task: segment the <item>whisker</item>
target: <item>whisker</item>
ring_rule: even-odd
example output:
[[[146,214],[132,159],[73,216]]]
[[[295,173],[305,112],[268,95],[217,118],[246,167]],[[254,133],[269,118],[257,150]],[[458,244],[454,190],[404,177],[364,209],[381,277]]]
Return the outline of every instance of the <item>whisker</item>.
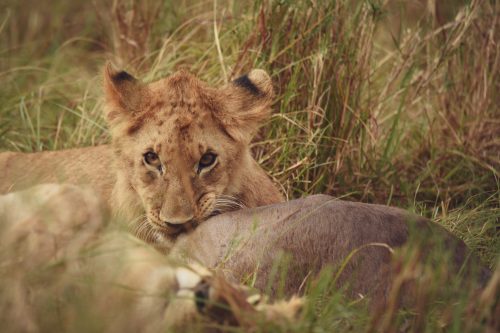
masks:
[[[220,203],[221,204],[229,204],[227,205],[235,206],[241,208],[245,208],[245,206],[238,198],[231,196],[221,196],[219,197],[218,197],[216,202]]]
[[[236,210],[246,208],[246,205],[245,205],[237,198],[233,196],[227,195],[221,195],[216,198],[214,203],[213,206],[213,212],[217,211],[220,212],[224,212]]]
[[[142,214],[128,222],[128,226],[130,226],[134,225],[139,221],[145,218],[146,218],[146,214]]]
[[[137,235],[142,235],[146,230],[148,226],[147,223],[147,221],[142,221],[144,222],[140,223],[135,231]]]
[[[142,240],[148,243],[151,243],[150,239],[151,237],[152,228],[149,225],[145,224],[144,223],[144,227],[142,230],[140,237]]]
[[[142,222],[136,224],[136,228],[133,230],[133,234],[140,239],[141,239],[147,242],[150,233],[152,228],[151,227],[148,222],[146,218],[144,217],[142,221]]]
[[[144,224],[147,224],[146,218],[146,214],[142,214],[128,223],[127,227],[128,231],[135,235],[139,235],[142,231],[142,228],[144,228]]]

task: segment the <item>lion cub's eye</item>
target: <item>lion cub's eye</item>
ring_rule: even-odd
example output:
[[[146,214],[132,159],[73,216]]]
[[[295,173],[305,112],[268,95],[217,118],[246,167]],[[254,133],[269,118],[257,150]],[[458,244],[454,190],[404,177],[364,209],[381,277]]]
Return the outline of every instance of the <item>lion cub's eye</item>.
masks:
[[[144,154],[144,159],[148,164],[152,165],[158,162],[159,159],[157,154],[153,152],[148,152]]]
[[[198,163],[198,167],[199,171],[200,171],[205,168],[212,166],[215,162],[217,158],[217,155],[211,152],[209,152],[202,155]]]
[[[161,167],[161,163],[159,158],[157,154],[151,151],[147,152],[143,155],[145,163],[149,165],[154,167],[159,168]]]

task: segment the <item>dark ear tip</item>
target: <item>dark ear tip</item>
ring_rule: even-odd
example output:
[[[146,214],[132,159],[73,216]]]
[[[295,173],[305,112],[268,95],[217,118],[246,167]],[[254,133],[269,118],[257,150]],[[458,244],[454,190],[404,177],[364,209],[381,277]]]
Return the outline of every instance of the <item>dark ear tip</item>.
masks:
[[[234,84],[249,91],[252,95],[263,97],[273,97],[273,91],[271,79],[267,73],[263,70],[258,69],[254,69],[247,74],[240,77],[234,80],[233,83]]]
[[[257,96],[262,94],[262,93],[256,85],[249,79],[248,75],[244,74],[246,75],[241,76],[233,81],[233,85],[234,84],[239,87],[243,88],[247,90],[252,94]]]
[[[105,73],[107,77],[113,81],[113,82],[118,83],[126,81],[135,81],[136,79],[131,75],[125,71],[117,71],[113,65],[109,61],[106,65],[105,69]]]
[[[119,81],[117,82],[124,81],[135,81],[135,78],[131,75],[125,71],[121,71],[117,73],[111,78],[115,81]]]

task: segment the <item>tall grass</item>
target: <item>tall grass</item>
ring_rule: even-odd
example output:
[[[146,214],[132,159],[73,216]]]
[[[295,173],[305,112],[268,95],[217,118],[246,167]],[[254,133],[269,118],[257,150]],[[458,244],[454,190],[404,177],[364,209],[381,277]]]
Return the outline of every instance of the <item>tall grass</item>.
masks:
[[[257,158],[290,198],[316,193],[327,193],[352,200],[399,205],[433,218],[463,239],[492,267],[500,252],[499,230],[500,106],[499,51],[500,5],[499,1],[417,1],[405,4],[398,1],[353,1],[345,0],[291,1],[263,0],[251,2],[230,1],[114,1],[84,2],[9,0],[0,3],[0,149],[26,151],[48,150],[106,143],[109,139],[101,112],[100,72],[105,60],[110,59],[145,80],[154,80],[185,66],[212,85],[220,85],[254,67],[266,69],[272,76],[277,94],[272,118],[259,134],[253,149]],[[358,307],[334,297],[332,303],[322,308],[329,319],[336,318],[336,327],[323,326],[321,316],[313,326],[321,330],[369,327],[369,320],[351,309]]]

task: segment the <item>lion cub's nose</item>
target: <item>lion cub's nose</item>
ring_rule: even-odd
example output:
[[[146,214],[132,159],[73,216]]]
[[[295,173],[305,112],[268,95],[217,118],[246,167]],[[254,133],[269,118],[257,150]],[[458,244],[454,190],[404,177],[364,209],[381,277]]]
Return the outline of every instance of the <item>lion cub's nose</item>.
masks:
[[[164,203],[159,213],[159,217],[163,222],[171,224],[183,224],[189,222],[193,220],[194,214],[193,209],[190,204],[185,198],[181,197],[174,197]]]

